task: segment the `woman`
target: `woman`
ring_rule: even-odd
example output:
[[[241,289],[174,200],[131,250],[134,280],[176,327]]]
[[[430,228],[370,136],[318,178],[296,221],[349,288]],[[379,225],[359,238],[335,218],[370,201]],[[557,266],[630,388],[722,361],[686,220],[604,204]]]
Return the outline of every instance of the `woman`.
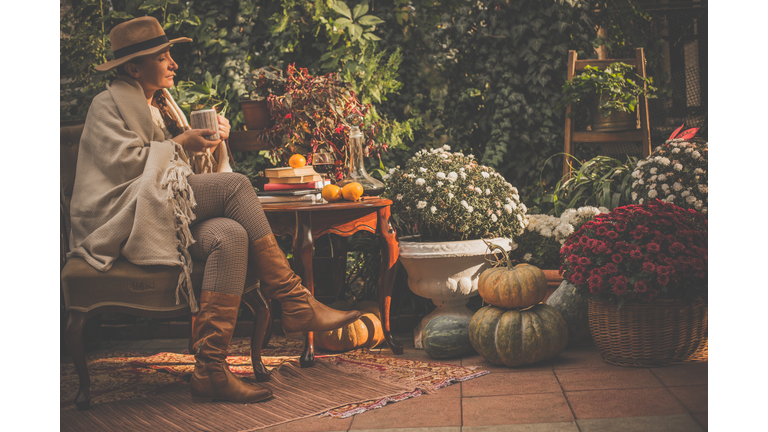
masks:
[[[248,265],[257,273],[263,296],[281,301],[283,329],[288,333],[332,330],[359,319],[360,312],[340,312],[317,302],[290,267],[271,230],[252,186],[245,176],[230,171],[224,140],[208,141],[203,137],[217,132],[209,129],[190,129],[187,120],[166,89],[174,85],[174,72],[178,67],[168,51],[172,43],[191,42],[189,38],[168,39],[155,17],[141,17],[117,25],[109,34],[115,59],[96,67],[99,71],[116,70],[118,77],[106,90],[95,97],[89,110],[81,140],[71,207],[72,232],[70,256],[82,257],[98,270],[107,271],[120,254],[136,265],[176,265],[182,268],[177,288],[187,299],[195,316],[191,340],[196,361],[191,383],[191,393],[194,401],[225,400],[250,404],[270,397],[270,390],[241,381],[230,372],[225,360],[235,324]],[[191,287],[190,270],[192,258],[206,262],[199,308]],[[229,122],[219,115],[219,134],[223,140],[229,136]]]

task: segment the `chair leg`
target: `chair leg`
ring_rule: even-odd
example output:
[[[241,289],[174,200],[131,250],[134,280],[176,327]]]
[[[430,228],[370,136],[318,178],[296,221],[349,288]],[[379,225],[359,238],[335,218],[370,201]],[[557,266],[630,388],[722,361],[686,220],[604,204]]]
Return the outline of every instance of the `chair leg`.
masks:
[[[91,382],[83,347],[82,331],[87,318],[87,314],[79,311],[68,311],[66,315],[66,321],[65,338],[68,350],[73,361],[75,369],[79,378],[79,389],[74,401],[77,408],[81,410],[90,408],[91,392]]]
[[[266,300],[267,308],[269,314],[268,317],[267,326],[266,324],[264,339],[262,345],[262,349],[267,348],[272,336],[273,331],[274,315],[275,317],[274,308],[274,302],[270,299]]]
[[[270,312],[268,303],[257,288],[243,295],[243,300],[251,309],[254,315],[253,324],[253,329],[251,337],[251,358],[255,378],[257,382],[264,382],[269,380],[270,374],[263,363],[261,356],[261,350],[264,345],[264,341],[268,323],[270,321]]]

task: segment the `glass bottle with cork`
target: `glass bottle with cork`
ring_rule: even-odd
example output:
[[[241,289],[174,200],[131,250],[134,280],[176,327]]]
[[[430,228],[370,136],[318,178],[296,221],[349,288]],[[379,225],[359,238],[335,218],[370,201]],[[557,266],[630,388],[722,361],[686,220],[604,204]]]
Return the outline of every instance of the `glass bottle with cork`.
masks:
[[[363,135],[359,128],[363,121],[363,117],[359,112],[355,111],[346,117],[346,121],[350,128],[349,137],[347,148],[349,152],[348,166],[346,167],[344,177],[335,184],[342,187],[346,184],[354,182],[361,184],[364,196],[378,196],[384,189],[384,183],[370,176],[366,171],[363,160]]]

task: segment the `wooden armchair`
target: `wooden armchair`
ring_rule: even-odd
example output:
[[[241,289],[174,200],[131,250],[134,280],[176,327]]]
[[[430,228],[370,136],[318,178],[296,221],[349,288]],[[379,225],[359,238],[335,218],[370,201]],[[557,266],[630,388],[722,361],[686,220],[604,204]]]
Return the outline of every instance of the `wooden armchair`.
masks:
[[[69,210],[75,176],[80,137],[85,123],[61,123],[60,133],[61,243],[61,283],[66,311],[65,340],[79,378],[79,390],[75,398],[75,404],[80,409],[87,409],[90,404],[90,377],[83,349],[82,331],[85,323],[91,316],[108,311],[155,318],[175,317],[190,314],[190,307],[186,304],[175,305],[175,292],[180,268],[160,265],[152,266],[137,266],[122,258],[117,260],[108,272],[97,271],[81,258],[65,258],[69,248],[70,219]],[[252,364],[257,381],[269,380],[269,374],[262,362],[260,353],[269,321],[269,308],[258,290],[259,282],[249,269],[242,300],[254,315],[251,349]],[[194,261],[192,279],[194,289],[199,299],[205,262]]]

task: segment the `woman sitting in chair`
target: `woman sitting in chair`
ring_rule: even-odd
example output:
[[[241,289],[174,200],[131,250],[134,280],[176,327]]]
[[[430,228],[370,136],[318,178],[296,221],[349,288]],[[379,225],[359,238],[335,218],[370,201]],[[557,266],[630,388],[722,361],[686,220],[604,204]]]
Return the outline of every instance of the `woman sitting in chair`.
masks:
[[[188,38],[168,39],[158,21],[152,17],[141,17],[117,25],[109,34],[115,59],[96,67],[99,71],[116,70],[118,78],[93,100],[88,113],[81,141],[71,205],[72,234],[70,256],[81,257],[98,270],[107,271],[120,254],[136,265],[174,265],[182,268],[177,288],[187,299],[195,317],[191,339],[196,361],[191,383],[191,393],[194,401],[225,400],[243,403],[252,403],[271,397],[270,390],[238,380],[229,370],[225,360],[234,329],[249,264],[258,277],[262,295],[281,302],[283,328],[288,333],[333,330],[356,320],[360,312],[339,312],[316,301],[291,269],[273,234],[251,183],[245,176],[231,172],[224,140],[229,136],[229,121],[218,115],[219,141],[208,141],[205,136],[215,134],[215,130],[190,128],[186,118],[166,89],[172,87],[177,66],[169,52],[171,44],[192,41]],[[190,276],[192,258],[206,262],[199,305],[193,293]]]

